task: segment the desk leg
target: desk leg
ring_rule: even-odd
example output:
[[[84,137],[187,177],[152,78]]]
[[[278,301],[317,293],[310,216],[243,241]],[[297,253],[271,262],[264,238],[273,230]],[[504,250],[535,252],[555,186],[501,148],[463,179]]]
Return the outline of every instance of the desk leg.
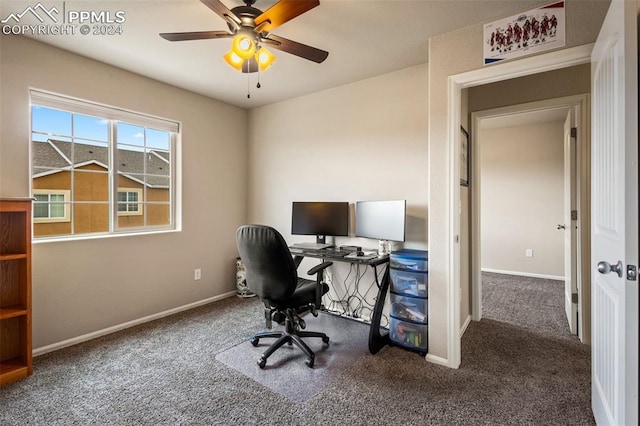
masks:
[[[381,350],[385,346],[389,344],[389,333],[387,332],[381,333],[380,324],[385,300],[389,286],[390,279],[389,272],[389,268],[388,265],[383,276],[374,308],[373,315],[370,327],[369,342],[369,350],[371,354],[375,354]]]

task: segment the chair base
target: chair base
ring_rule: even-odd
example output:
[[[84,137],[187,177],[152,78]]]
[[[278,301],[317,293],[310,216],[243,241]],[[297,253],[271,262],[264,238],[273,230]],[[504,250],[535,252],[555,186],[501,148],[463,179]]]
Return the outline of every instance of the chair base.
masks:
[[[307,357],[306,365],[312,369],[314,365],[315,354],[302,339],[305,337],[317,337],[322,339],[323,343],[328,344],[329,342],[329,338],[325,333],[309,331],[299,331],[297,330],[293,332],[285,331],[262,332],[255,335],[250,341],[253,346],[257,346],[261,338],[278,338],[262,355],[257,364],[261,369],[265,367],[268,357],[286,343],[296,345],[304,352]]]

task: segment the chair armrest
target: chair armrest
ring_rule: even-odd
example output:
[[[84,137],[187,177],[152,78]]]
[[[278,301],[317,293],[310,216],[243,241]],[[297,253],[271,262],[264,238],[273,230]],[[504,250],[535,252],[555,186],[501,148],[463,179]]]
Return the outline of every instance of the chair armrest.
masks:
[[[333,262],[327,261],[315,266],[308,271],[308,275],[316,275],[316,298],[314,305],[316,309],[321,309],[322,303],[322,297],[323,293],[322,288],[322,284],[323,274],[320,273],[333,264]]]
[[[307,274],[309,275],[313,275],[318,273],[322,271],[333,264],[333,262],[327,261],[315,266],[308,271]]]

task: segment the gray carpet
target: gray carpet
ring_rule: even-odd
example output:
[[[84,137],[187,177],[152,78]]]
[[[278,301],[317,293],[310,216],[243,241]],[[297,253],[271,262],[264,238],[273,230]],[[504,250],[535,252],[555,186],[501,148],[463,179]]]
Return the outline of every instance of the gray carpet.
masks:
[[[257,367],[257,361],[268,346],[276,340],[272,338],[261,340],[256,348],[247,340],[217,355],[216,359],[261,384],[296,402],[306,401],[315,395],[359,358],[368,354],[368,333],[369,327],[365,324],[321,313],[316,319],[311,315],[305,315],[306,330],[326,332],[330,338],[330,345],[323,344],[321,338],[309,338],[303,339],[315,354],[314,368],[309,368],[305,363],[306,355],[294,345],[284,345],[270,356],[264,369]],[[284,326],[275,326],[274,330],[284,329]]]
[[[470,323],[462,340],[462,365],[455,370],[425,362],[419,355],[396,347],[385,347],[376,355],[364,354],[339,370],[315,395],[303,402],[295,402],[217,360],[216,356],[241,343],[264,326],[261,303],[256,299],[245,300],[234,297],[34,358],[34,376],[0,388],[0,425],[308,425],[331,424],[368,425],[374,424],[441,425],[594,425],[590,404],[590,349],[574,337],[533,326],[523,326],[493,319]],[[545,306],[533,311],[538,319],[552,314],[555,307]]]
[[[564,307],[564,281],[529,277],[516,276],[484,272],[482,276],[483,318],[508,323],[541,331],[546,331],[566,336],[570,333]]]

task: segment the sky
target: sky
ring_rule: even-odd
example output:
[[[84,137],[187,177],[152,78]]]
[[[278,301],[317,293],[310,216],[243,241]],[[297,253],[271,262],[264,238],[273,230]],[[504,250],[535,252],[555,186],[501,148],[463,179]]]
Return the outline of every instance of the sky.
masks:
[[[109,120],[96,117],[38,106],[32,106],[32,132],[34,141],[45,141],[50,138],[68,141],[73,137],[75,142],[96,145],[107,146],[109,135]],[[125,149],[138,150],[144,147],[169,151],[170,145],[170,132],[152,129],[117,121],[117,131],[118,143],[130,145]]]

